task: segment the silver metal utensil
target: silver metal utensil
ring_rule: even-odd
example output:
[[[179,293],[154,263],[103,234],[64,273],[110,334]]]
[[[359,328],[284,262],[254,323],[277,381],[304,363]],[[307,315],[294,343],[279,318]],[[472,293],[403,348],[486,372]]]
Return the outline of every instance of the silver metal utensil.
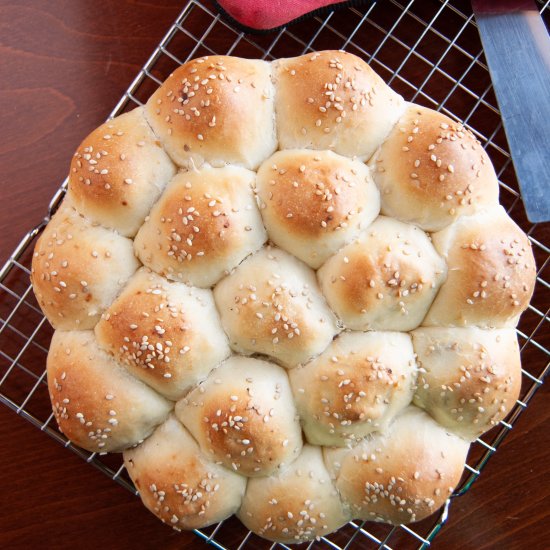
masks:
[[[550,221],[550,38],[534,2],[529,0],[471,0],[502,118],[528,219],[532,222]]]

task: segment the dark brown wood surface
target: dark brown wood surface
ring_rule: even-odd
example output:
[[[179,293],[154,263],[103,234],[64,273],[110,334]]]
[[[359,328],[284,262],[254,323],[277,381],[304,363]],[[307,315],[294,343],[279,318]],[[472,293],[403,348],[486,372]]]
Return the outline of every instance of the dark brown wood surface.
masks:
[[[44,216],[47,203],[65,176],[71,154],[84,136],[103,121],[183,6],[184,1],[166,0],[0,0],[0,261],[1,265],[26,231]],[[204,546],[194,534],[178,534],[164,526],[143,508],[139,500],[8,409],[0,405],[0,548],[7,548],[176,548],[200,548]],[[548,388],[542,388],[470,491],[453,503],[449,521],[435,541],[435,548],[470,548],[535,549],[548,547],[550,487],[550,413]]]

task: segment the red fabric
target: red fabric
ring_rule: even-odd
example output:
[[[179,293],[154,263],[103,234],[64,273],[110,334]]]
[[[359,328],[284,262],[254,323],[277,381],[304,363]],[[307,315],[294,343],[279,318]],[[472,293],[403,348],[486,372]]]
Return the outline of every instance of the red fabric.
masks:
[[[342,0],[218,0],[219,4],[227,14],[241,24],[245,26],[260,30],[266,30],[275,28],[283,25],[307,13],[333,4],[342,3]]]

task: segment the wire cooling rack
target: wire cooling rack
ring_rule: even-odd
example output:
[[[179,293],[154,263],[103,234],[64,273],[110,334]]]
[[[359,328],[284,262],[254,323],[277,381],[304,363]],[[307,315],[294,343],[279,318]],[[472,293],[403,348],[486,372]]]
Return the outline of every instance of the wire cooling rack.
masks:
[[[429,545],[445,521],[451,501],[468,490],[541,384],[549,368],[550,351],[544,347],[544,333],[548,334],[549,322],[550,250],[544,243],[550,243],[549,227],[530,224],[525,216],[498,109],[469,2],[458,0],[379,1],[362,10],[350,8],[311,19],[271,34],[249,35],[235,30],[218,16],[210,4],[193,0],[188,3],[110,115],[115,116],[143,103],[172,70],[188,59],[207,54],[230,54],[245,57],[272,59],[323,49],[345,49],[366,59],[382,77],[407,99],[441,111],[460,120],[473,131],[484,145],[495,166],[501,185],[501,202],[531,240],[539,268],[533,302],[522,317],[518,330],[523,366],[522,395],[507,420],[473,444],[461,483],[442,511],[412,527],[352,522],[338,532],[313,543],[307,548],[423,548]],[[34,425],[61,443],[130,491],[136,492],[124,470],[120,456],[89,453],[72,445],[56,428],[47,392],[45,362],[52,331],[37,305],[29,281],[33,243],[65,195],[65,181],[50,203],[47,217],[26,235],[0,271],[0,400]],[[268,543],[252,534],[234,520],[230,519],[208,529],[195,531],[198,535],[219,549],[272,548],[287,546]],[[539,3],[540,10],[547,23],[550,16],[549,1]]]

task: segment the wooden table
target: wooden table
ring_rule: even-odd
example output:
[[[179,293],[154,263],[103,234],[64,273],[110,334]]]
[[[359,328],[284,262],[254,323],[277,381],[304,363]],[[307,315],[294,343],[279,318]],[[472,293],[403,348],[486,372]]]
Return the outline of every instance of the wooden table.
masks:
[[[0,264],[4,262],[22,235],[43,217],[46,204],[66,174],[72,152],[86,134],[103,121],[180,10],[184,1],[80,0],[0,0],[0,126],[3,138],[0,144],[1,173],[0,178]],[[175,534],[142,508],[140,501],[9,410],[0,406],[0,461],[1,483],[0,548],[154,548],[202,548],[202,544],[192,533]],[[449,521],[434,543],[437,548],[547,548],[550,465],[549,390],[543,387],[472,489],[453,504]]]

